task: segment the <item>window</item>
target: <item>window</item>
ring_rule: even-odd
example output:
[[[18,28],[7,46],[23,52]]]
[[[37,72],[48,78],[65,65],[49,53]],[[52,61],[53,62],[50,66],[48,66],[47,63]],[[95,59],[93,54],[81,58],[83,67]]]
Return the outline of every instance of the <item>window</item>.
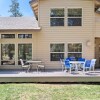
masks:
[[[53,26],[64,26],[64,8],[53,8],[55,9],[51,9],[50,16],[50,25]]]
[[[82,57],[82,43],[69,43],[68,46],[68,57],[75,57],[76,59],[76,60],[80,57]]]
[[[13,44],[1,44],[1,65],[15,65],[15,45]]]
[[[32,38],[32,34],[18,34],[18,38]]]
[[[1,34],[1,38],[15,38],[15,34]]]
[[[68,26],[82,26],[82,8],[69,8],[68,11],[68,16],[67,14],[68,18]]]
[[[18,60],[23,59],[24,61],[32,59],[32,44],[18,44]]]
[[[50,60],[53,61],[60,61],[60,57],[62,59],[64,59],[64,52],[65,52],[64,48],[64,44],[63,43],[61,44],[50,44]]]

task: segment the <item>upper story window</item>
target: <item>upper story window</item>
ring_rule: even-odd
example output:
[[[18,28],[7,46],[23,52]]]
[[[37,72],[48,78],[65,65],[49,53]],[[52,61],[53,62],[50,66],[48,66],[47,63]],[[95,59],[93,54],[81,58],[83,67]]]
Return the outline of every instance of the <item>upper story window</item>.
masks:
[[[68,26],[82,26],[82,8],[68,8],[68,16],[67,14],[68,20]]]
[[[18,34],[18,38],[32,38],[32,34]]]
[[[1,34],[1,38],[3,39],[4,38],[15,38],[15,34]]]
[[[64,26],[64,8],[53,8],[52,10],[51,8],[50,17],[50,25],[53,26]]]

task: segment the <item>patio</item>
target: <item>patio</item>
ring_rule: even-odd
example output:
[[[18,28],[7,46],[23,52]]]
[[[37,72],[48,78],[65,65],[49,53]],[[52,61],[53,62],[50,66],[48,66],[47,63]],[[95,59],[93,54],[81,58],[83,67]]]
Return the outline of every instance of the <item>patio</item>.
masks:
[[[31,70],[31,72],[26,73],[25,71],[19,70],[0,70],[0,82],[52,82],[50,83],[59,82],[65,83],[68,82],[100,82],[100,70],[98,69],[99,70],[92,71],[88,71],[84,73],[82,71],[78,71],[78,73],[74,72],[71,73],[71,74],[68,72],[63,72],[60,70],[46,70],[46,72],[41,71],[37,72],[36,70]]]

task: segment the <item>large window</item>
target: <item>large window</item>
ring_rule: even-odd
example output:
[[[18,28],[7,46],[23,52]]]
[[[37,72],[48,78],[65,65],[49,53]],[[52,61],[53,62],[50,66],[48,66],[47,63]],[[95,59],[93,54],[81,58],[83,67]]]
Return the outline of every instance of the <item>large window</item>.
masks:
[[[69,8],[68,11],[68,16],[67,14],[68,18],[68,26],[82,26],[82,8]]]
[[[1,65],[14,65],[15,63],[15,45],[13,44],[1,44]]]
[[[53,26],[64,26],[64,8],[53,8],[55,9],[51,9],[50,16],[50,25]]]
[[[32,44],[18,44],[18,60],[23,59],[24,61],[32,59]]]
[[[18,38],[32,38],[32,34],[18,34]]]
[[[64,59],[64,52],[65,52],[64,48],[64,44],[62,43],[60,44],[50,44],[50,60],[53,61],[60,61],[60,57],[62,59]]]
[[[4,38],[15,38],[15,34],[1,34],[1,38],[3,39]]]
[[[69,43],[68,46],[68,57],[75,57],[77,59],[80,57],[82,57],[82,43]]]

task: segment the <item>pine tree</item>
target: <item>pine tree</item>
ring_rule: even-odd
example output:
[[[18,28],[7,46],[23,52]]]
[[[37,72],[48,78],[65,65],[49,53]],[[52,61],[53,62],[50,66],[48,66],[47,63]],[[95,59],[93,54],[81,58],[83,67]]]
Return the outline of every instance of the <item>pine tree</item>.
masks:
[[[20,8],[19,10],[19,5],[18,0],[11,0],[12,4],[8,7],[10,7],[10,10],[7,12],[13,13],[9,16],[12,17],[21,17],[23,15],[19,12]]]

